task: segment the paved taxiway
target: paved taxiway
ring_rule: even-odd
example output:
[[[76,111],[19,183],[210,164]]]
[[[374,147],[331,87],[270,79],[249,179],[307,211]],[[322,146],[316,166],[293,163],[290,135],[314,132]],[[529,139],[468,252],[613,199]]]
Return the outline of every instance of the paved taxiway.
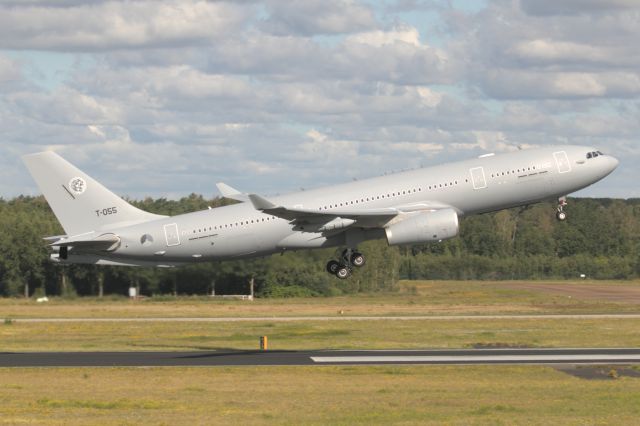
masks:
[[[280,365],[365,365],[388,364],[592,364],[613,363],[636,364],[640,363],[640,348],[593,348],[591,349],[496,349],[462,350],[332,351],[208,351],[184,352],[0,352],[0,367],[91,367],[114,366],[257,366]]]

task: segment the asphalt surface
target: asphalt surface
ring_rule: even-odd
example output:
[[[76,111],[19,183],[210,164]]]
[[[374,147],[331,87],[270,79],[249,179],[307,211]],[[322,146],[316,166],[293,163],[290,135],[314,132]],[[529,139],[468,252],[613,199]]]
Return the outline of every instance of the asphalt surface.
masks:
[[[90,367],[123,366],[259,366],[286,365],[368,365],[391,364],[615,364],[640,364],[640,348],[606,348],[604,349],[494,349],[458,350],[334,351],[208,351],[184,352],[0,352],[0,367]]]

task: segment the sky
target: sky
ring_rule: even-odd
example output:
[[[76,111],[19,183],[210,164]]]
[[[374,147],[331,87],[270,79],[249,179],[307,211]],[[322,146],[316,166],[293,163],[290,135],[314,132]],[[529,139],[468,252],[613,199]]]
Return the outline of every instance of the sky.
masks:
[[[194,192],[210,197],[216,195],[215,183],[222,181],[242,191],[271,195],[469,158],[487,153],[558,144],[591,145],[622,160],[613,175],[577,194],[581,196],[629,198],[640,197],[640,3],[636,0],[401,0],[372,1],[326,0],[207,1],[187,0],[0,0],[0,197],[40,193],[20,160],[20,155],[45,150],[56,151],[120,195],[136,198],[148,196],[176,199]]]

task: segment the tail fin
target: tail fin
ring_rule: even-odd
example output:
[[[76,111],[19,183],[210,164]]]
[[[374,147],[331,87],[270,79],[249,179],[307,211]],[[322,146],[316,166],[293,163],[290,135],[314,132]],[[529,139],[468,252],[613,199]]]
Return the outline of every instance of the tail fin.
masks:
[[[143,211],[134,207],[55,153],[49,151],[24,156],[23,160],[66,233],[70,236],[143,222],[163,217]]]

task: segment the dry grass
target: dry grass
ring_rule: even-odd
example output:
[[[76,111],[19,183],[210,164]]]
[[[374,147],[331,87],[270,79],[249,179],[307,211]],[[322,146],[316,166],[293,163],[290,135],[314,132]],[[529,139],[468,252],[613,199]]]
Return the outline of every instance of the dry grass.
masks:
[[[2,409],[0,424],[70,425],[75,424],[130,425],[147,424],[159,425],[190,424],[392,424],[529,424],[534,425],[635,424],[640,415],[640,380],[628,378],[606,381],[586,381],[542,366],[473,366],[331,367],[188,368],[100,368],[1,369],[0,398]]]
[[[183,322],[19,323],[0,325],[0,351],[39,351],[178,350],[257,349],[259,336],[268,335],[271,349],[384,349],[453,348],[483,346],[546,347],[640,347],[640,319],[475,319],[469,320],[363,320],[356,321],[226,322],[221,323]]]
[[[215,299],[205,297],[151,298],[134,302],[124,299],[113,299],[81,298],[73,300],[54,298],[48,303],[38,304],[34,300],[14,299],[0,299],[0,318],[82,318],[89,317],[100,318],[111,317],[124,318],[147,317],[200,317],[327,316],[337,316],[341,310],[344,315],[368,316],[373,315],[413,315],[547,313],[640,313],[640,301],[637,296],[640,286],[640,281],[570,281],[562,282],[542,281],[538,282],[500,281],[408,281],[400,283],[400,291],[394,293],[359,295],[341,297],[293,299],[259,299],[252,302]],[[553,290],[553,286],[565,288],[597,287],[601,290],[597,299],[587,292],[573,291],[569,294]],[[616,298],[609,300],[602,296],[602,288],[607,286],[616,289]],[[625,289],[636,297],[624,298]]]
[[[0,424],[72,425],[77,424],[135,425],[142,424],[392,424],[543,424],[635,424],[640,415],[640,380],[627,377],[589,382],[543,366],[319,366],[309,367],[125,368],[0,368]],[[0,351],[78,350],[131,350],[256,349],[259,335],[268,335],[271,349],[338,348],[421,348],[489,346],[590,347],[640,346],[640,319],[530,319],[306,321],[192,322],[0,323]],[[394,315],[536,313],[639,313],[638,304],[632,300],[600,300],[576,290],[583,282],[557,284],[576,287],[569,294],[516,282],[406,282],[399,293],[315,299],[261,300],[250,302],[210,300],[205,298],[153,299],[132,303],[125,300],[56,300],[44,305],[22,300],[0,300],[0,318],[57,317],[123,317],[337,316],[340,310],[346,315]],[[611,283],[618,291],[637,291],[640,282]]]
[[[20,351],[65,350],[130,350],[255,349],[260,335],[269,335],[271,348],[278,349],[366,348],[424,348],[488,346],[573,347],[588,346],[619,347],[640,345],[640,319],[549,319],[402,320],[354,321],[296,321],[290,322],[264,321],[209,323],[204,322],[34,323],[8,322],[0,323],[0,350]],[[55,300],[46,305],[22,300],[0,300],[0,318],[49,317],[83,318],[88,317],[106,318],[173,317],[331,316],[350,315],[354,316],[531,313],[640,313],[639,303],[619,297],[626,292],[633,293],[640,290],[640,282],[472,282],[424,282],[404,282],[397,293],[328,298],[259,300],[253,302],[212,300],[207,298],[150,299],[134,302],[126,300],[98,299]],[[594,300],[592,288],[602,294],[607,285],[614,289],[616,301]]]

